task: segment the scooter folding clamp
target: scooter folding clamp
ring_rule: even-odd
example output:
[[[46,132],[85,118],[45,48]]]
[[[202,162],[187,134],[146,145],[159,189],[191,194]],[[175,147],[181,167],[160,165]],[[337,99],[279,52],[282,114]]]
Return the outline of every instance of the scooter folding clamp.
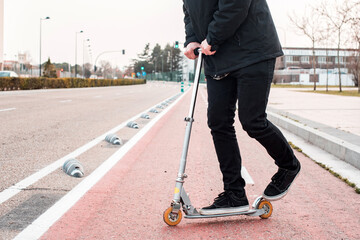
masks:
[[[194,122],[194,118],[189,117],[185,117],[184,121],[189,122]]]

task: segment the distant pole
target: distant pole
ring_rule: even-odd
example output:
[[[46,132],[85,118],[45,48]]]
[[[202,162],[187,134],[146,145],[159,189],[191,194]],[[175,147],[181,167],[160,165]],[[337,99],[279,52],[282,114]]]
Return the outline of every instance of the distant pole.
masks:
[[[77,34],[79,33],[83,33],[82,29],[80,32],[76,32],[75,35],[75,77],[74,75],[75,79],[77,75]]]
[[[84,66],[85,60],[85,43],[86,41],[90,41],[90,39],[85,39],[87,40],[83,40],[83,62],[82,66],[83,72],[83,78],[85,78],[85,73],[84,75],[85,70],[84,72],[85,66],[84,68],[85,64]]]
[[[39,77],[41,77],[41,50],[42,34],[42,20],[47,20],[51,18],[49,17],[45,17],[47,18],[40,18],[40,46],[39,61]]]
[[[162,75],[164,70],[163,67],[164,69],[163,58],[163,54],[161,55],[162,59]]]
[[[4,0],[0,0],[0,64],[1,64],[0,68],[1,72],[4,68],[4,58],[3,47],[4,33],[3,28],[4,30]]]

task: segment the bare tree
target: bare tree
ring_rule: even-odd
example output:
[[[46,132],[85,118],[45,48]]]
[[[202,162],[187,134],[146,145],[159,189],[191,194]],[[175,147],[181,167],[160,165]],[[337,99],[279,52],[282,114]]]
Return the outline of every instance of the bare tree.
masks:
[[[102,69],[103,76],[104,80],[106,78],[111,78],[112,74],[112,69],[111,65],[109,61],[102,60],[100,63],[100,65]]]
[[[326,25],[325,29],[323,30],[323,34],[324,38],[322,40],[322,45],[326,46],[325,47],[326,57],[325,59],[326,63],[326,91],[328,92],[329,73],[329,47],[333,41],[332,35],[331,33],[331,29]]]
[[[354,55],[354,60],[351,65],[350,71],[354,76],[354,82],[358,87],[358,93],[360,93],[360,18],[358,14],[360,11],[360,1],[355,7],[353,12],[353,15],[350,20],[350,30],[352,37],[353,42],[357,45],[357,50],[355,54]]]
[[[302,35],[304,35],[310,39],[312,44],[312,64],[313,70],[314,92],[316,89],[316,67],[317,63],[315,55],[315,45],[321,42],[325,37],[323,33],[323,28],[321,18],[317,11],[312,7],[311,6],[309,14],[306,14],[306,10],[302,17],[298,17],[294,12],[292,16],[289,16],[289,19],[301,34]]]
[[[332,1],[323,1],[315,10],[328,20],[329,28],[336,34],[337,38],[337,62],[339,81],[339,91],[342,92],[341,74],[340,65],[340,49],[343,43],[342,35],[349,22],[352,18],[352,12],[357,4],[359,4],[358,0],[341,0],[343,1],[334,0],[334,5]]]
[[[128,65],[130,66],[125,66],[125,70],[124,75],[130,77],[131,77],[134,72],[134,68],[133,65]]]

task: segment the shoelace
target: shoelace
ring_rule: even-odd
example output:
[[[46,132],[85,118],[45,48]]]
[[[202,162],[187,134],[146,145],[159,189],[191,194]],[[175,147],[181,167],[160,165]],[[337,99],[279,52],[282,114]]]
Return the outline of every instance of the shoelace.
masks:
[[[218,197],[215,198],[214,201],[217,201],[224,198],[225,197],[227,197],[227,193],[225,192],[223,192],[219,194]]]
[[[287,172],[287,170],[283,169],[279,169],[277,173],[271,178],[273,183],[277,186],[279,186],[282,182],[282,180],[285,176]]]

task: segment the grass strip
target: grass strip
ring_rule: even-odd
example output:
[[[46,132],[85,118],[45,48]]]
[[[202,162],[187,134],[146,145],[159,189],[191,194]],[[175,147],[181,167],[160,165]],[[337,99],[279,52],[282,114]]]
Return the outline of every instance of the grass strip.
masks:
[[[329,172],[334,176],[346,183],[346,184],[354,189],[357,194],[360,194],[360,188],[356,187],[356,184],[351,182],[346,178],[343,177],[339,174],[332,170],[324,164],[317,161],[311,158],[306,154],[302,151],[302,149],[295,145],[290,141],[289,140],[289,145],[295,150],[301,153],[305,156],[309,158],[314,161],[317,165],[321,166],[321,167]]]

